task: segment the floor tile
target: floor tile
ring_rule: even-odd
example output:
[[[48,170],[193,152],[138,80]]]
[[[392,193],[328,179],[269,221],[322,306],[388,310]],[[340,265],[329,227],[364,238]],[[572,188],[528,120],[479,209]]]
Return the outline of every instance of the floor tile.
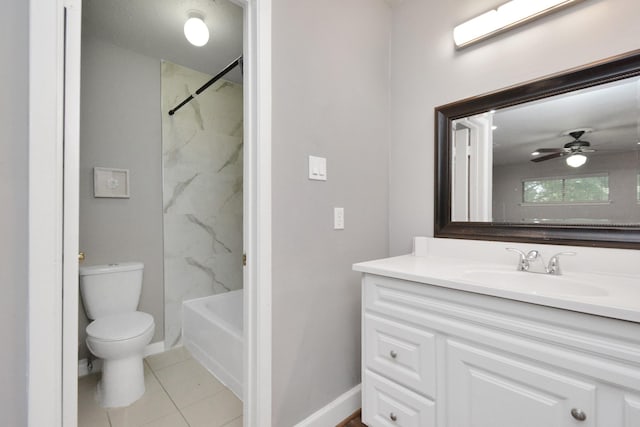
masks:
[[[85,376],[78,379],[78,399],[79,401],[95,402],[96,390],[98,381],[101,377],[101,373],[96,373],[89,375]]]
[[[226,389],[214,395],[199,402],[181,409],[181,411],[191,427],[221,427],[242,415],[242,403],[230,390]]]
[[[148,367],[145,362],[144,369],[145,393],[153,393],[162,390],[162,387],[156,377],[152,370]]]
[[[184,361],[191,358],[191,356],[185,347],[181,346],[162,353],[150,356],[145,359],[151,369],[156,370],[169,366],[176,363]]]
[[[78,427],[110,427],[111,425],[108,418],[107,412],[103,410],[100,412],[92,413],[88,413],[79,409],[78,418]]]
[[[112,408],[107,410],[112,427],[137,427],[155,420],[177,413],[177,409],[164,390],[151,393],[147,392],[137,401],[128,407],[120,408]]]
[[[214,377],[208,373],[196,376],[186,376],[179,379],[174,378],[170,381],[165,380],[164,388],[179,409],[197,402],[203,399],[211,396],[225,389],[225,386]]]
[[[189,426],[180,413],[175,413],[173,414],[159,419],[143,425],[140,427],[189,427]]]
[[[154,369],[154,372],[161,385],[166,388],[174,384],[178,384],[190,378],[199,378],[212,375],[194,359],[189,359],[184,361],[176,363],[161,369]]]
[[[243,417],[241,416],[233,420],[229,423],[223,425],[225,426],[222,427],[243,427]]]
[[[92,374],[78,379],[78,427],[109,427],[110,425],[106,410],[99,405],[95,398],[97,384],[101,374]]]

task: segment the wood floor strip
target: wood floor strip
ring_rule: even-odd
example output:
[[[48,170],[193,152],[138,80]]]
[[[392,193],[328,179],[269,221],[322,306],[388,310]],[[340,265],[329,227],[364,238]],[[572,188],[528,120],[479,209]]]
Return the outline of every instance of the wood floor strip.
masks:
[[[356,411],[336,426],[337,427],[367,427],[366,425],[362,423],[361,418],[361,409],[359,409]]]

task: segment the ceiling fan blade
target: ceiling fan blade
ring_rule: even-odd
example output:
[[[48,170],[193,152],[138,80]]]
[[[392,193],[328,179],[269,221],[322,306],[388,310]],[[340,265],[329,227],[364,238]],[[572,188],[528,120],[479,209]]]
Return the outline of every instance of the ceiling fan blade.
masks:
[[[531,159],[532,162],[539,162],[548,160],[556,158],[565,156],[567,153],[563,151],[559,151],[545,156],[541,156],[537,157]]]
[[[562,148],[538,148],[540,149],[536,149],[535,152],[542,153],[554,153],[566,151]]]

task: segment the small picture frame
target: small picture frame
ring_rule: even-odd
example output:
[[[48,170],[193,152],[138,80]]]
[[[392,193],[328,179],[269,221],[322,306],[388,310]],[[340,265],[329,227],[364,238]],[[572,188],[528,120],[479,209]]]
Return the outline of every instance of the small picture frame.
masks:
[[[129,198],[129,169],[124,169],[107,168],[99,167],[94,167],[94,197],[99,198]]]

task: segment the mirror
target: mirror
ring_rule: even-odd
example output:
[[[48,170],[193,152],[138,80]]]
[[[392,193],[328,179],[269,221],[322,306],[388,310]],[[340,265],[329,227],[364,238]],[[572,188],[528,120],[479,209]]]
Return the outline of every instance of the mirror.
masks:
[[[538,242],[575,245],[636,248],[640,245],[640,52],[625,55],[532,82],[436,108],[436,189],[435,236],[471,239]]]

